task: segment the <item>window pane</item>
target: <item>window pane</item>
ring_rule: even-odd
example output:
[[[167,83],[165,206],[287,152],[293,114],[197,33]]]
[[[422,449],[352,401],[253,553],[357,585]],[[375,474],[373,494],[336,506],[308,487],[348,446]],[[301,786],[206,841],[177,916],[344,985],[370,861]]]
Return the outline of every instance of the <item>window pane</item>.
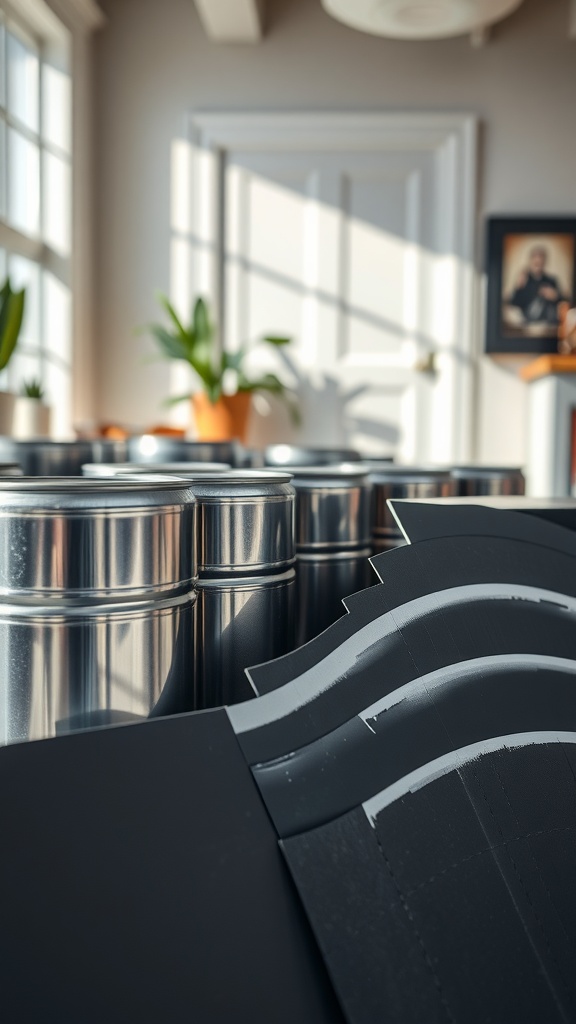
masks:
[[[42,127],[44,141],[63,150],[68,154],[71,150],[71,81],[70,76],[61,70],[44,62],[42,69]]]
[[[22,344],[28,347],[39,347],[41,342],[40,297],[40,267],[31,261],[13,253],[8,260],[8,271],[13,289],[26,288],[25,305],[25,311],[18,345]]]
[[[2,116],[0,116],[0,217],[6,218],[6,126]]]
[[[47,244],[60,254],[66,256],[70,254],[70,238],[71,174],[69,164],[60,158],[44,151],[43,158],[43,180],[44,238]]]
[[[12,226],[28,234],[37,235],[39,231],[39,172],[40,162],[38,146],[32,143],[12,128],[8,128],[8,219]]]
[[[70,290],[57,279],[52,273],[45,271],[43,277],[44,323],[45,330],[44,349],[46,353],[55,357],[60,365],[68,366],[71,361],[71,301]]]
[[[41,379],[40,364],[39,356],[22,351],[18,349],[14,353],[8,365],[8,378],[10,390],[17,394],[22,394],[24,382],[30,383],[33,380],[37,381]]]
[[[57,437],[64,437],[71,434],[71,383],[69,371],[64,370],[47,359],[44,369],[44,383],[46,394],[45,400],[52,408],[52,434]]]
[[[27,42],[18,30],[11,26],[7,34],[8,78],[8,111],[12,116],[20,121],[28,128],[33,131],[38,131],[39,120],[38,116],[39,84],[39,63],[38,56],[31,42]]]
[[[5,106],[5,25],[3,13],[0,11],[0,105]]]

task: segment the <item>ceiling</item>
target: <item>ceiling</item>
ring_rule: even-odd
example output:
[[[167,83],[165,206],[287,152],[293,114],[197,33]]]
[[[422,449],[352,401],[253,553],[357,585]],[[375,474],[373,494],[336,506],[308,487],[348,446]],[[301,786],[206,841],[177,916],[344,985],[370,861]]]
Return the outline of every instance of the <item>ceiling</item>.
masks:
[[[491,25],[511,14],[523,4],[525,0],[309,0],[321,4],[327,13],[351,28],[390,38],[419,40],[434,39],[469,34],[474,45],[484,45],[489,39]],[[258,43],[265,37],[267,0],[193,0],[206,34],[212,41],[220,43]],[[576,40],[576,0],[565,0],[568,14],[567,34]],[[541,0],[543,12],[552,0]]]

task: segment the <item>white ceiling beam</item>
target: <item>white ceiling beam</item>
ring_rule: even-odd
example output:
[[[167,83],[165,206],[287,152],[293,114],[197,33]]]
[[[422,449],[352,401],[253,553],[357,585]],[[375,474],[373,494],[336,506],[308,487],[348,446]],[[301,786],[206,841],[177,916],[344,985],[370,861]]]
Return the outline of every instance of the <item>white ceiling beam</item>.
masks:
[[[263,37],[263,16],[264,0],[195,0],[200,19],[208,37],[215,42],[224,43],[254,43],[260,41]]]

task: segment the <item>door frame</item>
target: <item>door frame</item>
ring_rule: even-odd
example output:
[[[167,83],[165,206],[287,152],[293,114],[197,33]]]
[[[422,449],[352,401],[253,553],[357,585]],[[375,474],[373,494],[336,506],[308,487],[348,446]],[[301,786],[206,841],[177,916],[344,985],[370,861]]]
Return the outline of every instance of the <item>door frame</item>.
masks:
[[[437,201],[442,212],[443,251],[455,259],[453,334],[459,340],[456,350],[445,349],[438,354],[449,361],[448,383],[441,396],[441,407],[448,426],[448,444],[443,453],[446,460],[465,461],[472,457],[474,450],[474,407],[479,338],[479,279],[476,260],[478,118],[471,113],[397,112],[284,112],[250,113],[193,111],[186,117],[186,137],[190,145],[211,152],[217,180],[214,184],[213,220],[214,264],[212,295],[220,324],[225,322],[224,264],[224,233],[225,173],[228,151],[294,152],[342,150],[377,153],[407,150],[433,153],[438,163],[440,184]]]

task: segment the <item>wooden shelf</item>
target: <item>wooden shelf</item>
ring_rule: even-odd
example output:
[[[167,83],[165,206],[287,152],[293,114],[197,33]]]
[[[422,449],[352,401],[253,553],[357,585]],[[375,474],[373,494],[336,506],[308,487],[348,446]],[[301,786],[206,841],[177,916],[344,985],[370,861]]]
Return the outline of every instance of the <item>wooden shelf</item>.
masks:
[[[521,370],[521,376],[524,381],[532,381],[548,375],[565,374],[571,374],[576,373],[576,355],[562,355],[553,354],[549,355],[542,355],[530,363]]]

